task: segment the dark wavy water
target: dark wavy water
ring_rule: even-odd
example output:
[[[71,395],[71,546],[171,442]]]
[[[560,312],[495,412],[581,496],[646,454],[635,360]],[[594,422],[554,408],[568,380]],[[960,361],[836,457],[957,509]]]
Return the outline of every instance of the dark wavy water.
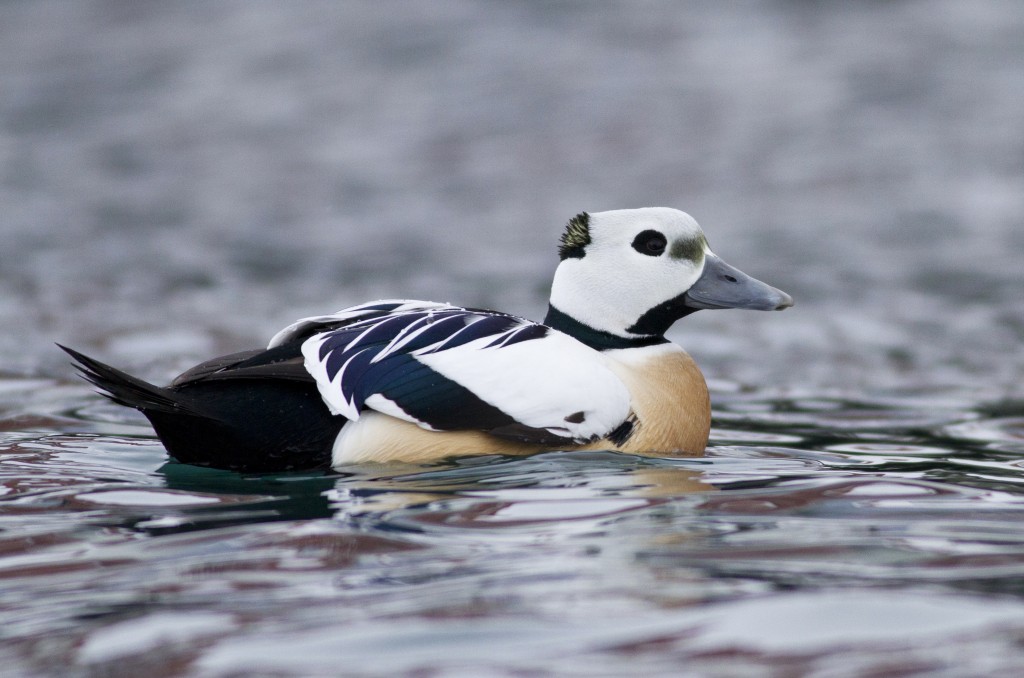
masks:
[[[138,416],[97,402],[82,387],[28,379],[4,381],[0,571],[5,664],[54,675],[550,675],[736,675],[759,671],[780,675],[1013,675],[1024,668],[1024,534],[1024,418],[1020,402],[973,403],[942,393],[893,394],[867,399],[783,397],[754,390],[717,392],[714,444],[701,459],[650,459],[611,453],[549,453],[526,458],[483,457],[419,467],[351,467],[335,473],[246,476],[169,462]]]
[[[0,4],[0,674],[16,676],[592,676],[1010,676],[1024,673],[1024,279],[1020,265],[1024,220],[1024,8],[1000,2],[716,3],[158,3],[41,0]],[[542,316],[560,224],[578,211],[664,203],[693,212],[724,259],[794,295],[798,305],[782,314],[701,312],[672,331],[708,374],[715,412],[711,446],[703,459],[653,459],[598,452],[456,459],[425,467],[357,466],[326,474],[246,476],[171,462],[139,414],[105,403],[75,377],[52,342],[61,341],[157,382],[215,354],[257,346],[295,318],[378,297],[418,297]]]

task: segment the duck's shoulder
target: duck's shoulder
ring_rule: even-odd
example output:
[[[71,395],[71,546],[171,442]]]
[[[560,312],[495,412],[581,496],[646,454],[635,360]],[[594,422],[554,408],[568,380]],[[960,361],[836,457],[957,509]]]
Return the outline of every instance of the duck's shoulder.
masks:
[[[269,342],[268,349],[273,349],[287,344],[305,340],[315,335],[356,325],[370,325],[394,318],[405,318],[412,321],[424,314],[433,314],[439,312],[453,312],[470,313],[469,309],[438,302],[402,299],[384,299],[348,307],[333,313],[302,318],[289,325],[275,334]]]

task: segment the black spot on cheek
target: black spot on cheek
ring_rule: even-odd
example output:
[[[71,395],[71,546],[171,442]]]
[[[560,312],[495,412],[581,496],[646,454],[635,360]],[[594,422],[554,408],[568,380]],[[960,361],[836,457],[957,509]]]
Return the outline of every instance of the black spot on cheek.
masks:
[[[564,419],[566,422],[576,424],[582,423],[585,419],[585,414],[583,411],[579,411],[566,416]]]

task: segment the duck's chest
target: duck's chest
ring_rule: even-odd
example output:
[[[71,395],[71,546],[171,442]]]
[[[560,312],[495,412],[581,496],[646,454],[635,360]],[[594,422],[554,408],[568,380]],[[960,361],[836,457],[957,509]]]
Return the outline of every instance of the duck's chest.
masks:
[[[710,399],[704,377],[691,357],[674,343],[645,349],[630,349],[606,352],[609,367],[626,385],[630,392],[632,408],[635,420],[631,433],[616,449],[632,453],[701,454],[707,445],[711,419]]]

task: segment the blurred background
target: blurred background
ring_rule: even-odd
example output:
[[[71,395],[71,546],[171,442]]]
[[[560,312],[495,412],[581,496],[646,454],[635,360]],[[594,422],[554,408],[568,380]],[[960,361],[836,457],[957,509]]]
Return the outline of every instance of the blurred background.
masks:
[[[750,384],[796,390],[973,389],[994,397],[1019,392],[1024,363],[1024,4],[992,1],[640,3],[443,1],[417,2],[170,2],[34,0],[0,5],[0,373],[71,376],[54,340],[159,380],[214,354],[260,345],[291,320],[379,297],[435,299],[543,317],[560,228],[578,211],[666,204],[693,213],[725,260],[793,294],[798,305],[783,315],[709,311],[689,317],[672,331],[718,385]]]

